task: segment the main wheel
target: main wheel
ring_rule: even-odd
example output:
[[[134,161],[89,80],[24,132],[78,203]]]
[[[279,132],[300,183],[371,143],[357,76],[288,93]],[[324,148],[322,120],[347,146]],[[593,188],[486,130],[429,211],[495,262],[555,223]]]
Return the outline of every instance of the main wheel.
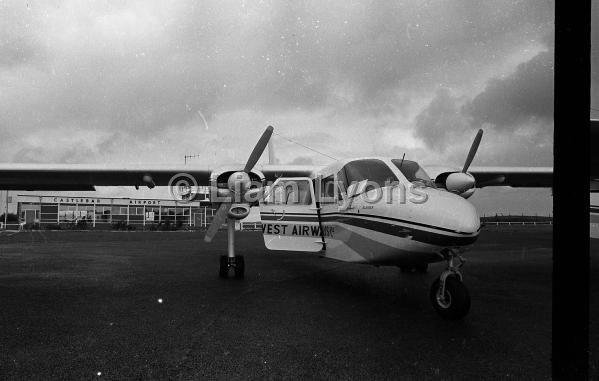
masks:
[[[440,278],[436,279],[431,288],[429,296],[435,310],[444,318],[450,320],[458,320],[466,316],[469,311],[471,303],[469,294],[467,289],[457,276],[448,276],[445,281],[445,292],[443,296],[439,296],[438,293],[440,285]]]
[[[235,278],[240,279],[244,278],[244,257],[240,255],[235,257],[235,265],[234,270],[235,274]]]
[[[221,255],[220,258],[219,278],[228,278],[229,269],[228,264],[228,257],[225,255]]]

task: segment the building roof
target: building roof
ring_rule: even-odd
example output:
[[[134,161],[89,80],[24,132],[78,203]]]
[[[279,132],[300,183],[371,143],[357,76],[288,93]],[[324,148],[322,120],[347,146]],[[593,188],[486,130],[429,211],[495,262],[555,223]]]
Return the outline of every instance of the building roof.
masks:
[[[92,205],[96,204],[107,205],[117,205],[124,206],[128,205],[135,206],[142,206],[146,205],[151,206],[183,207],[188,206],[196,207],[203,206],[201,200],[191,201],[185,201],[169,199],[143,199],[119,197],[99,197],[79,196],[51,195],[23,195],[21,194],[17,196],[17,201],[21,203],[33,202],[34,203],[45,203],[54,204],[58,203],[71,204],[83,204]],[[202,200],[205,205],[207,200]]]

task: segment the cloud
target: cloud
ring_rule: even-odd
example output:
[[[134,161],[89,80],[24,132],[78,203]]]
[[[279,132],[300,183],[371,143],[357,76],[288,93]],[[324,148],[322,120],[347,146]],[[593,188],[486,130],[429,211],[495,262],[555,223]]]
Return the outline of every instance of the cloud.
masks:
[[[465,112],[472,116],[474,125],[481,125],[487,122],[498,128],[513,128],[533,118],[543,119],[550,126],[552,126],[554,90],[553,82],[554,66],[554,54],[552,50],[541,52],[531,60],[518,65],[514,73],[505,78],[495,78],[489,81],[484,91],[473,99],[469,104],[465,105]]]
[[[0,8],[0,101],[1,161],[124,161],[143,160],[180,162],[185,153],[202,152],[202,163],[243,161],[253,144],[253,138],[269,123],[293,138],[337,157],[384,154],[388,152],[421,152],[417,139],[436,149],[446,146],[461,133],[467,135],[462,118],[503,127],[526,124],[527,115],[539,117],[539,106],[527,98],[543,88],[518,89],[548,57],[520,66],[524,50],[537,51],[547,43],[542,39],[553,27],[553,3],[533,1],[497,3],[470,0],[461,2],[437,1],[376,2],[312,1],[290,3],[229,1],[138,1],[86,3],[72,0],[65,2],[4,2]],[[322,156],[285,142],[277,154],[283,163],[307,155],[320,164]],[[494,78],[468,109],[463,108],[490,78]],[[510,92],[524,103],[515,103],[502,96]],[[509,70],[519,73],[512,79],[498,77]],[[494,113],[493,103],[511,115]],[[403,138],[389,141],[388,136]]]
[[[468,125],[468,121],[461,111],[460,102],[459,98],[452,96],[451,92],[445,88],[440,88],[431,102],[428,107],[419,114],[416,119],[416,127],[417,135],[421,137],[430,147],[437,148],[441,148],[448,140],[448,135],[463,131]]]
[[[294,158],[291,162],[288,163],[291,165],[312,165],[314,164],[312,158],[304,156]]]
[[[550,44],[547,49],[540,52],[530,59],[517,65],[512,73],[499,77],[494,77],[488,80],[483,90],[471,98],[453,95],[449,89],[440,88],[433,99],[416,117],[415,134],[421,137],[429,147],[443,150],[457,146],[463,151],[471,142],[470,137],[477,129],[482,128],[487,132],[483,141],[487,141],[491,138],[497,144],[485,151],[487,162],[508,164],[549,165],[552,161],[554,51],[551,36],[544,40]],[[513,138],[514,134],[520,138],[506,141],[506,138]],[[458,153],[449,149],[450,157]]]

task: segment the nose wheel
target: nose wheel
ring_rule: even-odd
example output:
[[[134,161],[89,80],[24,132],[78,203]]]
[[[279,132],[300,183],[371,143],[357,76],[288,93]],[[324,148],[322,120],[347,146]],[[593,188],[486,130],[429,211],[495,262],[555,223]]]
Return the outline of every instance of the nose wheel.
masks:
[[[463,266],[464,261],[458,254],[451,250],[446,250],[443,254],[447,261],[448,267],[434,282],[431,288],[429,296],[434,309],[444,318],[450,320],[458,320],[466,316],[470,309],[471,303],[469,292],[462,281],[462,275],[459,269]],[[460,261],[459,265],[455,266],[454,261],[455,257]]]

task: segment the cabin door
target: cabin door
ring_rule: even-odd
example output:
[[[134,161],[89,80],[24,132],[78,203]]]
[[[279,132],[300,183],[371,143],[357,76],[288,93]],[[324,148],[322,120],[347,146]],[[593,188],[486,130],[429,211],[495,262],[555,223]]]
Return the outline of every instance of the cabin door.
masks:
[[[322,233],[322,226],[316,205],[313,183],[311,179],[306,177],[278,178],[273,185],[265,191],[265,197],[260,202],[260,211],[264,241],[267,248],[271,250],[281,250],[315,252],[323,250],[325,236]]]

